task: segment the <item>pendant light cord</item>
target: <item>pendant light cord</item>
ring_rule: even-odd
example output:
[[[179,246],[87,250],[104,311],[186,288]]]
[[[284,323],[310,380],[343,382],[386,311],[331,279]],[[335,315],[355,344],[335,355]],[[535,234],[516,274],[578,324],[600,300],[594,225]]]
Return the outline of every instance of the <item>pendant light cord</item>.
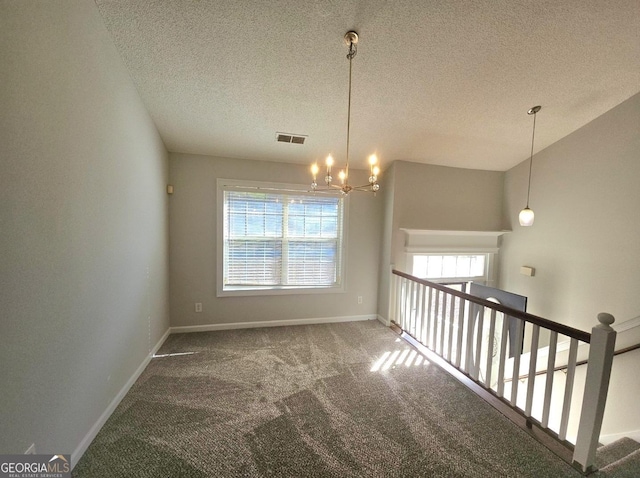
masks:
[[[530,162],[529,179],[528,184],[528,188],[527,199],[526,208],[529,208],[529,203],[530,191],[531,183],[532,163],[533,157],[534,143],[535,133],[536,117],[537,113],[535,112],[533,113],[534,119],[533,127],[532,140],[531,147]]]

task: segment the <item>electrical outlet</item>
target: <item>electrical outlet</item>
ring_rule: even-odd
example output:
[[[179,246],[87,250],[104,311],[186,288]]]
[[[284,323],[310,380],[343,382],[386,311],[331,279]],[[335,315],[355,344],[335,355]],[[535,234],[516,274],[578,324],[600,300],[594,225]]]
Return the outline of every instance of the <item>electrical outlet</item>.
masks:
[[[29,447],[25,452],[25,455],[34,455],[36,454],[35,443],[32,443]]]
[[[195,303],[195,312],[199,313],[202,312],[202,303]]]
[[[363,298],[362,296],[358,296],[357,298],[357,302],[358,304],[362,304],[363,302]]]

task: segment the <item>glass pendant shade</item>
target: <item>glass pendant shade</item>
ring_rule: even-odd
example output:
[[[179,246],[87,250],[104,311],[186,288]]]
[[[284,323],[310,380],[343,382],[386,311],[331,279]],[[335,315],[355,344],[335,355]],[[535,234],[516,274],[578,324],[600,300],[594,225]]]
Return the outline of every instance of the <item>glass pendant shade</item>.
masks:
[[[520,211],[519,216],[519,222],[521,226],[532,226],[534,222],[534,212],[529,207],[525,207],[524,209]]]

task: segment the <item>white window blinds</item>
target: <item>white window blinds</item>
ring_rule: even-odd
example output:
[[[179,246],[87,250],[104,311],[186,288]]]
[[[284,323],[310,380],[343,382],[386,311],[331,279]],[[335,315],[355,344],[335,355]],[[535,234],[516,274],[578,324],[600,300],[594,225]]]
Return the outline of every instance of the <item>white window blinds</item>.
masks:
[[[260,288],[292,288],[333,287],[341,284],[343,221],[343,199],[339,197],[316,196],[302,193],[249,191],[240,189],[224,189],[224,230],[223,234],[224,290]]]

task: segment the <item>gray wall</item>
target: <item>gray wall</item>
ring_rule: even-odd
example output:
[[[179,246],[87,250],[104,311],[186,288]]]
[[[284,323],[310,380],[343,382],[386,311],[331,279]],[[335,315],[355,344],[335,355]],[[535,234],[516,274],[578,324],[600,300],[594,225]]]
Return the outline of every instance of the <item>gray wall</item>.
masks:
[[[595,325],[597,312],[606,311],[614,314],[618,323],[640,315],[640,188],[640,93],[570,135],[535,155],[533,165],[530,206],[536,214],[534,226],[527,228],[520,227],[516,218],[526,201],[528,160],[507,172],[505,183],[505,223],[513,225],[513,233],[504,236],[501,252],[500,284],[503,288],[529,297],[528,310],[532,313],[585,330]],[[519,269],[523,264],[537,269],[534,277],[519,275]],[[538,117],[538,128],[544,128],[544,109]]]
[[[168,250],[167,199],[164,190],[167,178],[167,153],[105,29],[93,1],[29,1],[0,2],[0,162],[0,453],[23,453],[32,442],[39,453],[72,453],[168,327]]]
[[[393,179],[393,185],[387,186],[391,194],[385,194],[384,243],[389,252],[382,257],[380,280],[380,314],[386,319],[388,314],[388,295],[391,264],[398,270],[406,270],[404,249],[405,235],[400,228],[436,230],[473,231],[502,231],[502,209],[504,172],[455,168],[400,161],[395,161],[391,167],[392,171],[388,176]]]
[[[176,189],[169,202],[170,229],[170,297],[172,326],[186,326],[282,320],[327,318],[366,315],[374,316],[377,311],[377,276],[382,222],[381,213],[381,196],[355,192],[350,195],[347,230],[346,292],[340,293],[234,297],[216,297],[216,182],[217,178],[276,182],[296,184],[309,184],[311,178],[308,166],[291,164],[171,153],[169,163],[170,182]],[[367,173],[363,171],[352,171],[353,183],[366,182]],[[203,313],[196,313],[193,306],[197,302],[203,303]],[[357,304],[357,296],[363,296],[363,304]]]
[[[395,176],[394,223],[397,227],[417,229],[477,231],[491,231],[502,230],[502,208],[504,172],[465,169],[397,161]]]

